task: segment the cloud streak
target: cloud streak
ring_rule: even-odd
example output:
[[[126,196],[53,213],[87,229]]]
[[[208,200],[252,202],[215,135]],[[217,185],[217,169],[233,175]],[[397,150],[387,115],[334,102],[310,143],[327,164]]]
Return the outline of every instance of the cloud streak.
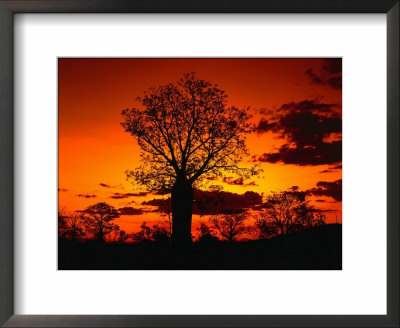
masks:
[[[262,205],[262,196],[256,192],[249,191],[243,194],[240,194],[222,191],[209,191],[195,190],[194,193],[193,214],[206,215],[216,215],[226,213],[245,211],[258,205]],[[164,208],[170,206],[171,198],[163,199],[160,198],[142,202],[142,205],[154,206],[158,207],[160,211]]]
[[[119,208],[118,211],[120,215],[140,215],[144,213],[145,212],[141,209],[139,209],[131,207],[121,207],[123,208]]]
[[[244,178],[243,177],[237,178],[236,179],[233,177],[224,177],[221,181],[229,185],[244,186],[244,187],[249,186],[255,186],[257,185],[254,181],[247,183],[244,182]]]
[[[98,196],[93,194],[89,194],[85,193],[87,194],[79,194],[75,195],[78,197],[87,198],[95,198]]]
[[[330,182],[324,181],[319,181],[316,186],[316,188],[314,188],[307,190],[307,192],[313,195],[318,196],[324,196],[333,198],[334,200],[339,202],[342,201],[342,179],[341,179],[334,181]]]
[[[113,193],[109,198],[114,199],[125,199],[131,197],[142,197],[147,195],[149,193],[147,192],[128,193],[123,193],[115,192],[117,193]]]

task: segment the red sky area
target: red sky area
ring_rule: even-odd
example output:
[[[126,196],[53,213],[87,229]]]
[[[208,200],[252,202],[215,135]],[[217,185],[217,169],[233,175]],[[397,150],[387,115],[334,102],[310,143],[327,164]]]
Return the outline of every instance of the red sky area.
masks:
[[[133,137],[124,132],[120,124],[122,109],[142,106],[136,99],[151,87],[177,81],[186,73],[195,72],[197,77],[214,83],[227,92],[229,105],[251,108],[252,120],[258,127],[256,132],[248,136],[247,141],[250,157],[241,164],[249,167],[254,161],[259,163],[264,171],[261,175],[246,181],[215,181],[227,192],[243,194],[247,191],[253,191],[266,196],[273,191],[282,191],[295,186],[304,191],[309,190],[311,203],[317,208],[323,210],[328,223],[342,222],[341,181],[342,177],[341,158],[341,116],[342,112],[341,59],[157,59],[120,59],[66,58],[59,59],[58,71],[59,166],[59,207],[69,211],[82,210],[93,203],[106,202],[118,208],[133,207],[132,215],[123,215],[114,221],[128,232],[138,231],[141,222],[146,221],[150,224],[164,222],[165,218],[155,211],[156,207],[141,203],[163,196],[146,193],[138,194],[146,190],[127,181],[124,171],[138,166],[140,150]],[[193,216],[193,230],[202,222],[207,222],[208,216]]]

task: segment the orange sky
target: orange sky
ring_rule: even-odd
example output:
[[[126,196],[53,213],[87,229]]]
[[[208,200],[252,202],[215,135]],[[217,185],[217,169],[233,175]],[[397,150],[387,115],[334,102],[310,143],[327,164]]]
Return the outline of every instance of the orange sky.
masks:
[[[122,109],[141,106],[135,99],[150,87],[177,81],[187,72],[196,72],[196,76],[216,84],[227,92],[229,105],[240,107],[250,106],[254,124],[258,124],[262,118],[271,122],[271,118],[282,112],[277,110],[284,104],[294,103],[293,107],[305,101],[321,109],[320,116],[327,115],[320,104],[327,104],[331,111],[341,116],[342,95],[333,78],[335,67],[329,67],[325,59],[132,59],[72,59],[59,59],[58,73],[59,77],[58,102],[59,134],[59,206],[71,211],[81,210],[92,204],[102,201],[119,208],[127,206],[142,209],[150,209],[140,205],[142,201],[160,197],[153,195],[139,197],[122,195],[145,190],[133,185],[125,179],[125,170],[138,166],[140,150],[132,136],[124,132],[120,125]],[[224,190],[241,194],[250,190],[266,195],[273,191],[285,190],[295,185],[301,190],[318,189],[317,182],[333,182],[342,179],[342,168],[335,169],[341,162],[313,165],[316,163],[288,164],[277,162],[260,162],[264,172],[259,176],[244,183],[255,182],[256,186],[235,185],[219,182]],[[247,144],[251,155],[258,159],[263,153],[276,153],[283,144],[293,147],[286,137],[281,138],[275,130],[249,135]],[[323,191],[310,196],[316,208],[324,210],[329,222],[341,221],[341,202]],[[148,222],[165,220],[155,212],[138,215],[124,215],[115,222],[128,232],[135,231],[143,220]],[[333,133],[325,135],[324,141],[341,140],[341,134]],[[208,220],[194,215],[194,225]],[[123,196],[115,198],[117,192]],[[323,184],[318,187],[325,189]]]

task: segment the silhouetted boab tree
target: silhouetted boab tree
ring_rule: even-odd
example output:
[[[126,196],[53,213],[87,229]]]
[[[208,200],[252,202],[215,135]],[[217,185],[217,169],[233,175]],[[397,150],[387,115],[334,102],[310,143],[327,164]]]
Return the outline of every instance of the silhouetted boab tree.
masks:
[[[240,213],[226,214],[211,218],[209,220],[213,227],[219,232],[221,236],[231,242],[235,237],[248,231],[247,227],[244,225],[244,221],[248,218],[248,215],[245,211]]]
[[[284,192],[274,193],[268,196],[259,217],[256,220],[256,226],[259,232],[260,237],[267,238],[279,232],[282,235],[288,234],[292,232],[301,230],[325,223],[325,216],[308,203],[305,192],[293,191],[282,191]]]
[[[86,231],[87,231],[93,234],[95,240],[103,242],[105,241],[105,237],[115,230],[119,230],[119,227],[111,221],[119,217],[117,209],[112,206],[105,203],[97,203],[86,208],[85,210],[81,211],[81,218],[85,227]]]
[[[134,171],[127,170],[127,178],[132,178],[134,182],[144,185],[153,190],[171,190],[172,212],[172,236],[174,241],[179,243],[191,241],[191,229],[193,198],[193,185],[205,176],[221,176],[222,172],[226,171],[246,178],[258,172],[255,168],[247,169],[237,166],[247,152],[245,141],[245,135],[251,132],[253,127],[248,121],[250,117],[247,109],[242,109],[232,106],[228,107],[224,91],[206,81],[199,79],[193,73],[186,75],[176,83],[152,88],[139,99],[144,109],[126,109],[122,111],[123,122],[121,124],[125,131],[135,137],[142,151],[141,155],[142,165]]]

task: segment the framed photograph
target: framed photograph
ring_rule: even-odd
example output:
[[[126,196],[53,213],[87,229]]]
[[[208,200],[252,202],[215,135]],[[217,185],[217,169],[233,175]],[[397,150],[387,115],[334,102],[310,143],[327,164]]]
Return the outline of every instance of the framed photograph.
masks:
[[[341,225],[342,177],[342,58],[58,58],[58,186],[58,238],[58,270],[179,269],[203,269],[340,270],[342,253]],[[138,94],[135,104],[124,109],[125,94],[129,99],[132,94]],[[125,169],[129,152],[133,168]],[[245,103],[251,98],[260,100],[252,102],[250,107]],[[149,86],[149,91],[140,91],[144,86]],[[121,85],[130,86],[128,92]]]
[[[6,327],[140,327],[161,326],[194,327],[314,327],[351,326],[398,327],[399,197],[399,1],[310,1],[212,2],[104,1],[16,1],[0,1],[1,123],[1,172],[0,323]]]

